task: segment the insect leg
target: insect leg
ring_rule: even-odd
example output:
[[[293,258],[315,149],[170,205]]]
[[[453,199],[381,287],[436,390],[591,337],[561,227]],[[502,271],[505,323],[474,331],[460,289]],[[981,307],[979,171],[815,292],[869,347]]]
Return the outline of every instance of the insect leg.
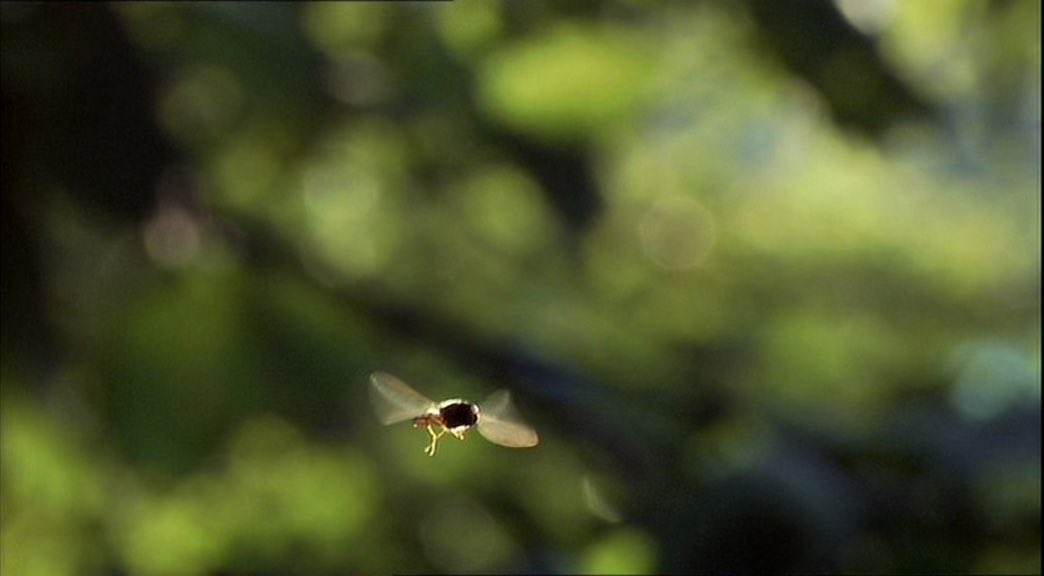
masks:
[[[424,452],[430,456],[434,456],[436,451],[439,439],[446,433],[446,428],[441,426],[441,430],[437,433],[434,431],[435,425],[428,425],[427,429],[431,437],[431,442]]]

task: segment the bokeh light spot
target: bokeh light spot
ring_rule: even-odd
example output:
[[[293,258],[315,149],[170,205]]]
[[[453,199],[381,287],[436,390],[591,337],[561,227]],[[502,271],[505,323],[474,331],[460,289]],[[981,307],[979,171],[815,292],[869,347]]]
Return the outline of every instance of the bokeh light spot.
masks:
[[[603,33],[592,29],[561,27],[539,37],[535,37],[495,52],[485,63],[480,76],[480,102],[491,116],[512,128],[545,140],[560,141],[586,137],[616,124],[630,114],[641,100],[650,69],[640,46],[625,34]]]
[[[436,504],[419,525],[420,536],[428,555],[432,562],[443,570],[452,573],[483,571],[494,571],[502,567],[517,552],[511,539],[487,508],[469,499],[457,498]]]
[[[187,210],[175,205],[162,205],[154,216],[146,223],[144,231],[144,241],[146,250],[151,259],[159,265],[168,268],[181,268],[191,263],[199,253],[202,243],[202,232],[196,220]]]
[[[465,221],[488,243],[512,255],[529,253],[548,243],[552,236],[551,218],[537,184],[520,171],[511,167],[501,166],[488,168],[473,175],[462,185],[459,194],[463,207]]]
[[[375,3],[316,2],[305,5],[302,17],[302,25],[306,35],[318,49],[334,61],[351,56],[361,50],[365,51],[374,46],[385,30],[388,16],[385,6]]]
[[[671,198],[657,201],[642,217],[639,228],[640,238],[645,255],[653,262],[669,270],[683,270],[696,267],[703,263],[713,248],[716,240],[715,220],[712,214],[698,202],[686,197],[676,196]]]
[[[953,363],[957,366],[957,375],[950,396],[951,403],[965,417],[972,420],[988,420],[1021,403],[1040,406],[1041,396],[1041,376],[1039,368],[1035,368],[1016,350],[997,343],[982,342],[962,345],[954,353]]]
[[[196,145],[208,143],[222,136],[240,115],[244,104],[243,90],[239,80],[229,69],[216,65],[207,64],[190,66],[180,72],[161,94],[158,109],[160,123],[177,140],[190,145]]]
[[[467,2],[461,2],[440,6],[437,15],[438,31],[447,44],[459,55],[467,57],[476,55],[496,37],[502,27],[500,11],[502,4],[494,0],[474,0]]]
[[[589,548],[583,558],[581,572],[585,574],[652,574],[656,572],[656,552],[653,540],[643,531],[632,528],[622,528],[612,533]]]

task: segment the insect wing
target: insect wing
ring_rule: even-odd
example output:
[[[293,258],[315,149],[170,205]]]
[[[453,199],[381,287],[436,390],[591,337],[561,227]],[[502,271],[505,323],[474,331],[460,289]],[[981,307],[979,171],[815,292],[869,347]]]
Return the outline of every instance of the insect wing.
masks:
[[[501,390],[490,396],[485,403],[480,405],[480,416],[477,428],[480,434],[488,440],[496,444],[508,447],[519,448],[531,447],[538,444],[539,438],[535,430],[526,424],[515,414],[511,402],[509,392]]]
[[[370,380],[370,392],[371,400],[378,418],[381,423],[386,425],[418,417],[424,414],[433,407],[435,403],[397,378],[386,373],[378,372],[371,375]]]

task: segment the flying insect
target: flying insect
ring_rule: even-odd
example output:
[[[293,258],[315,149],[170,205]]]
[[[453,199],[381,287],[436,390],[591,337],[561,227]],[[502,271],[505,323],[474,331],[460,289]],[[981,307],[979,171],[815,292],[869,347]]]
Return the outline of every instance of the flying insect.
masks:
[[[412,419],[414,427],[426,429],[430,437],[430,442],[423,452],[434,457],[439,442],[447,433],[461,440],[470,429],[476,428],[480,434],[489,441],[502,446],[517,448],[535,447],[540,441],[536,431],[522,421],[514,412],[509,392],[501,389],[489,396],[485,402],[477,404],[457,398],[436,402],[418,392],[401,380],[387,373],[377,372],[370,376],[370,395],[378,418],[382,424],[387,425]]]

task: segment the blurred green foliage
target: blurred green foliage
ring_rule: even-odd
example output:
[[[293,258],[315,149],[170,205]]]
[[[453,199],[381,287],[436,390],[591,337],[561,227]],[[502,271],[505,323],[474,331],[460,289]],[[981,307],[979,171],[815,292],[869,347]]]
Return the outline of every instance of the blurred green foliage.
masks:
[[[1040,5],[1029,1],[870,2],[774,3],[505,2],[462,0],[450,3],[3,3],[3,334],[0,394],[0,572],[5,575],[121,574],[546,573],[1040,573]],[[422,455],[427,435],[408,426],[380,429],[367,404],[367,374],[392,371],[432,398],[482,398],[497,387],[509,388],[543,441],[533,450],[508,450],[477,439],[447,440],[434,459]],[[899,116],[885,88],[904,91],[915,117]]]

